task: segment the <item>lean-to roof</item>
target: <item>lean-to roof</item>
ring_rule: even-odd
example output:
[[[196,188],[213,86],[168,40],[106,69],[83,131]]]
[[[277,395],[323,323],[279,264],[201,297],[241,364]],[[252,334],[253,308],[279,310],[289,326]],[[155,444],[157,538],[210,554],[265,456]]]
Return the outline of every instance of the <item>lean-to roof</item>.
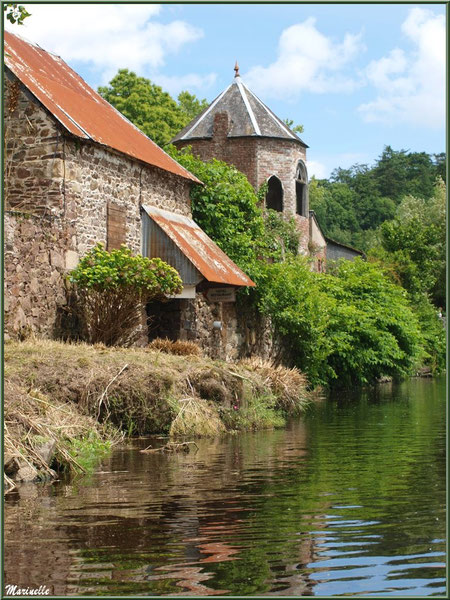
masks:
[[[151,219],[159,226],[162,231],[174,244],[207,281],[214,283],[236,286],[255,286],[254,282],[221,250],[193,220],[187,217],[151,206],[142,207]],[[160,250],[166,246],[165,242],[161,239],[158,249],[158,255],[169,262],[170,250],[166,253]]]

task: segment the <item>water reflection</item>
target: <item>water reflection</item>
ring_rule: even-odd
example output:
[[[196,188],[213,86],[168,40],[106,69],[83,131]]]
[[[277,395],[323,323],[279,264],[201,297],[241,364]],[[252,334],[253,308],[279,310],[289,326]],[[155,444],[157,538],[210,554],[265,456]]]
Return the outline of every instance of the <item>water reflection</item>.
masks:
[[[296,595],[430,595],[444,592],[445,506],[445,392],[443,382],[416,380],[400,386],[380,386],[375,392],[353,397],[341,396],[317,404],[304,419],[292,422],[287,430],[253,433],[200,442],[198,453],[174,455],[142,454],[137,451],[150,443],[140,439],[114,453],[91,480],[40,487],[23,485],[16,493],[8,494],[5,509],[6,583],[37,587],[45,583],[54,595]]]

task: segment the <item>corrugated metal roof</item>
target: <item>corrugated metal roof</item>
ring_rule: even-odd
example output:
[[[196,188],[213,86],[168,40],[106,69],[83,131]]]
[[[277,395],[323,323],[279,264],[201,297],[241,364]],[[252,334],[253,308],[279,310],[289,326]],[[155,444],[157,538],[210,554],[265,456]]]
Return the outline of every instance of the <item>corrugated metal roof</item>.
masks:
[[[254,282],[217,246],[195,222],[190,218],[150,206],[143,206],[144,210],[182,252],[202,275],[209,282],[239,286],[255,286]]]
[[[160,258],[176,269],[182,280],[184,287],[189,286],[195,286],[205,278],[165,232],[156,221],[151,218],[144,210],[142,217],[142,255],[151,258]]]
[[[230,115],[231,125],[227,137],[242,137],[252,136],[282,138],[297,142],[305,147],[309,147],[280,119],[245,85],[240,76],[236,76],[233,81],[201,114],[196,117],[179,133],[171,141],[175,142],[201,138],[211,138],[213,134],[214,118],[217,113],[226,112]]]
[[[52,114],[70,133],[78,137],[94,141],[151,165],[198,183],[198,179],[174,160],[96,92],[74,71],[60,58],[17,36],[5,31],[5,64],[27,88]]]

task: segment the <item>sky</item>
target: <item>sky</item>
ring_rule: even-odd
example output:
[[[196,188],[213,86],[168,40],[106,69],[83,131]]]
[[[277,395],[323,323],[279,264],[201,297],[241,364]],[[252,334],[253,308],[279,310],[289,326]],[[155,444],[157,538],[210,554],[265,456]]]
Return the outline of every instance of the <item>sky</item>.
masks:
[[[307,163],[310,176],[328,177],[336,167],[347,168],[356,163],[373,165],[387,144],[395,149],[434,154],[445,151],[445,72],[446,68],[445,37],[446,24],[445,5],[433,2],[403,4],[313,3],[265,4],[151,3],[34,4],[24,3],[31,15],[22,27],[6,25],[8,29],[60,56],[94,88],[108,83],[120,68],[127,68],[161,86],[175,98],[183,89],[211,101],[231,83],[237,59],[243,82],[282,119],[288,118],[305,127],[301,137],[308,146]]]

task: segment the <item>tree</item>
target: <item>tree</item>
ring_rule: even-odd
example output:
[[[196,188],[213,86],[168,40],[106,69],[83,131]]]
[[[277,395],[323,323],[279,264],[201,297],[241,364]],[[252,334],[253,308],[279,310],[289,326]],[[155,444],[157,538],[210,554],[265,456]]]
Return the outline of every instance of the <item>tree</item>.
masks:
[[[200,112],[207,106],[207,101],[198,99],[193,95],[186,91],[181,92],[178,97],[178,103],[166,92],[160,87],[154,84],[148,79],[139,76],[127,69],[120,69],[117,74],[107,86],[97,88],[100,95],[117,109],[156,143],[161,146],[165,145],[186,125]]]
[[[304,126],[300,124],[294,125],[294,121],[292,119],[286,118],[283,121],[293,132],[298,133],[303,133],[304,131]]]
[[[217,159],[212,159],[205,162],[191,154],[189,147],[179,151],[172,146],[169,150],[170,155],[205,184],[203,185],[194,185],[191,191],[191,205],[193,218],[199,225],[240,268],[250,275],[256,262],[260,247],[264,240],[264,222],[262,210],[259,205],[257,196],[247,178],[235,167]]]
[[[386,222],[380,227],[380,242],[381,248],[375,249],[372,254],[382,259],[385,263],[390,265],[391,272],[412,295],[425,293],[430,294],[436,305],[445,305],[446,234],[445,204],[446,200],[445,185],[441,179],[435,185],[433,196],[427,200],[411,196],[406,196],[397,209],[396,217],[392,221]]]
[[[441,178],[446,183],[446,153],[440,153],[438,154],[433,154],[433,161],[435,169],[436,176]]]
[[[179,107],[169,94],[147,79],[140,77],[127,69],[120,69],[118,73],[106,87],[99,87],[98,92],[103,97],[157,144],[162,146],[168,143],[172,137],[182,129],[186,123]]]
[[[380,266],[357,259],[353,261],[341,260],[334,272],[324,274],[312,272],[308,261],[300,256],[281,263],[265,264],[257,286],[258,305],[262,313],[270,317],[277,333],[282,337],[284,348],[289,349],[292,362],[306,373],[311,383],[332,386],[349,386],[373,383],[384,375],[400,377],[410,374],[423,354],[421,334],[417,318],[410,307],[406,293],[401,287],[391,282]]]
[[[206,99],[199,100],[195,95],[191,94],[187,91],[182,91],[178,96],[178,105],[181,112],[187,124],[204,110],[209,104]]]

